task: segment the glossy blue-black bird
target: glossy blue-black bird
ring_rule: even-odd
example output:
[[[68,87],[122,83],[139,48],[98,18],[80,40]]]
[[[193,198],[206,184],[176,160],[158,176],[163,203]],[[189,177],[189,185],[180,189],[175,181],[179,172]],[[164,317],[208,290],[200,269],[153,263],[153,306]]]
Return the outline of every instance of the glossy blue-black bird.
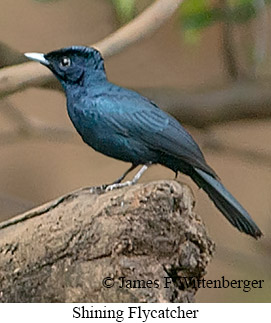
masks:
[[[133,164],[111,187],[112,188],[124,185],[120,183],[128,173],[138,165],[144,165],[129,184],[135,183],[150,164],[161,164],[171,169],[176,173],[181,172],[191,177],[194,182],[205,191],[217,207],[236,228],[256,238],[260,237],[262,233],[247,212],[222,184],[214,171],[207,163],[199,147],[188,132],[184,129],[178,121],[163,111],[151,101],[135,92],[110,83],[107,79],[102,56],[95,48],[76,46],[51,52],[47,54],[33,53],[25,54],[28,58],[38,61],[50,69],[61,83],[66,93],[68,113],[73,124],[85,143],[89,145],[96,150],[106,155]]]

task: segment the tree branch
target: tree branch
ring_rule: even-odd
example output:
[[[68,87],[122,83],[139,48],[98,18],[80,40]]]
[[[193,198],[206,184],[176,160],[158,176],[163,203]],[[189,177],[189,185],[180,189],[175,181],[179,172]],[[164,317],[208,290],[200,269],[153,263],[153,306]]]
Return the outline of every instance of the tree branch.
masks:
[[[205,128],[220,123],[241,120],[266,119],[271,117],[271,105],[270,82],[262,83],[258,83],[246,81],[238,81],[230,84],[219,90],[208,90],[208,92],[192,93],[186,93],[178,89],[136,89],[141,93],[152,99],[163,109],[173,115],[180,121],[188,125],[199,128]],[[140,15],[128,24],[96,44],[92,45],[98,48],[107,56],[114,54],[135,42],[153,33],[162,23],[166,21],[182,1],[170,0],[161,0],[156,2],[148,8]],[[59,84],[49,70],[34,62],[29,62],[14,66],[5,68],[0,71],[0,98],[29,86],[59,87]]]
[[[0,41],[0,68],[2,68],[6,66],[12,66],[10,65],[20,64],[28,61],[26,57],[20,52],[10,47],[4,43]]]
[[[225,68],[230,79],[234,81],[237,80],[240,75],[239,67],[237,59],[237,54],[235,50],[233,33],[234,29],[233,22],[231,21],[231,17],[232,13],[229,7],[227,0],[220,0],[220,4],[223,16],[225,17],[221,24],[222,32],[222,54]]]
[[[99,42],[91,45],[101,51],[101,52],[104,57],[108,57],[121,51],[132,44],[149,36],[155,32],[163,23],[169,19],[183,1],[184,0],[157,0],[154,4],[150,5],[144,12],[129,23]],[[0,98],[32,86],[43,86],[49,82],[54,80],[54,77],[50,71],[35,62],[28,62],[19,65],[5,68],[0,71]]]
[[[191,93],[184,92],[178,89],[152,88],[137,88],[136,90],[146,96],[155,101],[161,108],[171,114],[184,124],[196,128],[205,130],[217,125],[232,121],[245,120],[255,120],[270,119],[271,115],[271,94],[270,90],[271,86],[270,82],[262,83],[258,83],[246,81],[241,81],[226,85],[221,90],[210,90],[205,92]],[[20,114],[15,116],[13,107],[12,112],[12,116],[17,125],[16,131],[0,132],[0,144],[11,144],[26,138],[57,140],[62,142],[73,140],[76,133],[69,128],[50,127],[40,122],[27,119]],[[2,111],[7,113],[8,107]],[[264,160],[268,160],[270,156],[266,156]],[[19,122],[23,117],[23,123]]]
[[[263,151],[255,151],[251,149],[247,149],[240,147],[234,147],[236,146],[226,144],[220,140],[215,139],[214,136],[213,137],[208,139],[204,140],[202,147],[204,149],[221,154],[224,154],[232,156],[241,160],[270,168],[271,166],[271,154]]]
[[[207,234],[203,223],[194,211],[194,199],[188,187],[175,181],[161,181],[152,183],[142,184],[106,193],[100,188],[86,188],[69,194],[47,204],[0,224],[0,302],[189,302],[193,301],[197,290],[192,283],[185,285],[179,277],[190,277],[194,279],[202,279],[206,272],[206,268],[212,257],[214,250],[214,244]],[[124,277],[128,280],[159,281],[159,288],[119,288],[119,277]],[[105,288],[102,283],[105,277],[111,277],[116,284],[110,288]],[[173,280],[168,289],[164,288],[164,276]]]
[[[188,93],[178,89],[153,88],[137,89],[139,92],[153,100],[164,110],[172,115],[184,124],[192,126],[196,128],[206,128],[233,121],[246,120],[255,120],[270,119],[271,115],[271,86],[270,81],[264,82],[254,82],[244,80],[224,85],[219,89],[201,91]]]

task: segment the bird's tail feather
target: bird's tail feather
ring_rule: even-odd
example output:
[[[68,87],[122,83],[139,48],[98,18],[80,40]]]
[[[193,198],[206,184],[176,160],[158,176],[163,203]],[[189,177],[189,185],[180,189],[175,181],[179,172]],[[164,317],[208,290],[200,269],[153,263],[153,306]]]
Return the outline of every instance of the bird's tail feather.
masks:
[[[191,177],[197,185],[205,191],[217,207],[223,214],[233,226],[235,226],[239,231],[244,232],[252,236],[257,239],[263,234],[247,212],[239,203],[227,190],[222,184],[221,182],[207,173],[195,167]]]

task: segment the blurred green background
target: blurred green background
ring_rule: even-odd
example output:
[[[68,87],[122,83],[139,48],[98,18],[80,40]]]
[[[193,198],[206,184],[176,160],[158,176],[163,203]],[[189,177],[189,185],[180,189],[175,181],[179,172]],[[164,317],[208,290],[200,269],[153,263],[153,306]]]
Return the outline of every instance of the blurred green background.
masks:
[[[173,88],[190,93],[206,92],[245,80],[251,82],[268,81],[271,75],[271,13],[268,1],[239,0],[221,1],[186,0],[175,15],[152,36],[126,49],[122,52],[105,61],[109,79],[117,84],[134,88]],[[219,213],[203,192],[198,190],[194,184],[182,174],[178,178],[192,186],[197,201],[196,211],[203,218],[210,235],[216,243],[216,254],[208,268],[207,279],[219,279],[223,276],[228,279],[264,279],[263,289],[256,289],[246,293],[236,289],[201,289],[196,298],[198,302],[271,302],[271,223],[270,219],[271,201],[271,159],[261,163],[261,158],[239,157],[230,150],[203,149],[208,163],[216,170],[226,187],[232,192],[251,214],[264,233],[264,239],[256,241],[235,230]],[[78,135],[74,141],[61,142],[45,136],[44,140],[28,138],[10,143],[0,142],[0,221],[83,186],[99,185],[113,181],[127,168],[127,164],[104,156],[94,151],[82,142]],[[91,44],[103,38],[144,10],[153,1],[141,0],[64,0],[60,1],[0,0],[0,30],[2,42],[22,52],[45,52],[71,45]],[[202,130],[186,126],[199,143],[203,146],[207,134],[240,151],[244,148],[271,156],[271,120],[237,121]],[[28,89],[8,97],[8,104],[21,112],[30,119],[55,127],[73,128],[66,112],[65,97],[58,91],[35,89]],[[155,166],[148,171],[141,181],[149,181],[175,177],[172,172],[160,166]],[[7,102],[0,101],[0,121],[1,131],[13,130],[15,126],[9,115]]]

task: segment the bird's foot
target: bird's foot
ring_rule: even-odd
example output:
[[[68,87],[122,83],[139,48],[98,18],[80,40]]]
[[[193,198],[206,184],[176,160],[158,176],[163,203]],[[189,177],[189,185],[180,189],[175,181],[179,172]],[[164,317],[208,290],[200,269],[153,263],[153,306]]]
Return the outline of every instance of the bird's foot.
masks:
[[[108,185],[105,189],[106,192],[111,191],[115,189],[121,188],[133,185],[134,184],[136,184],[132,181],[127,181],[123,183],[115,183]]]
[[[129,186],[136,184],[145,171],[146,171],[151,164],[145,164],[147,165],[143,165],[141,169],[136,174],[132,180],[133,181],[127,181],[123,183],[118,182],[125,176],[123,176],[112,184],[109,184],[105,189],[106,192],[111,191],[115,189],[121,188]],[[127,173],[131,170],[137,166],[133,166],[125,173]]]

